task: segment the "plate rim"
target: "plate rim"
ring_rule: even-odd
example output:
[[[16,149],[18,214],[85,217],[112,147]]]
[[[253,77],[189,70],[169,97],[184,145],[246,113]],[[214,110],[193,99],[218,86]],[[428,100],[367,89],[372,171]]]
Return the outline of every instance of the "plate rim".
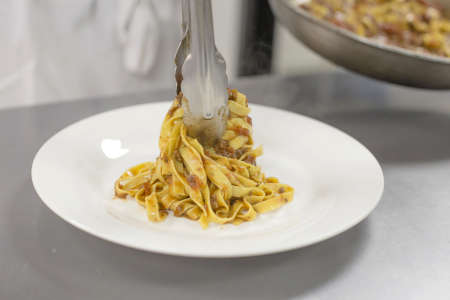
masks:
[[[372,197],[376,199],[368,210],[344,226],[339,227],[324,234],[311,239],[306,242],[280,247],[265,248],[236,253],[217,252],[213,251],[201,253],[197,251],[178,251],[170,249],[163,249],[156,247],[151,248],[141,245],[118,239],[102,233],[98,233],[95,229],[66,216],[50,204],[50,202],[43,197],[42,191],[37,183],[36,167],[38,163],[39,158],[51,142],[60,135],[81,123],[86,122],[94,118],[124,110],[147,106],[169,105],[172,101],[158,101],[148,103],[125,106],[108,110],[83,118],[68,125],[59,130],[45,141],[36,153],[33,159],[31,169],[31,180],[37,195],[47,208],[60,218],[76,228],[102,240],[110,242],[114,244],[146,252],[183,257],[202,258],[234,258],[260,256],[280,253],[294,250],[310,246],[324,241],[339,235],[360,223],[370,215],[381,201],[385,186],[385,181],[382,167],[379,162],[373,154],[366,146],[344,131],[326,123],[305,115],[270,106],[263,105],[250,102],[252,107],[274,110],[292,115],[296,117],[300,117],[333,131],[343,134],[346,138],[359,145],[369,156],[376,167],[377,179],[379,180],[380,188],[377,195]]]

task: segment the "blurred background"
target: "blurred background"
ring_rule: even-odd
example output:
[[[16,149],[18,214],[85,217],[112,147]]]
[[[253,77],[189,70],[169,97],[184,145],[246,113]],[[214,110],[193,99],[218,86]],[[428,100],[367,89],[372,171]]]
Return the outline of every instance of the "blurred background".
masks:
[[[174,86],[174,66],[173,59],[180,37],[179,0],[67,0],[3,0],[0,9],[0,44],[0,109],[4,108],[52,102],[140,92],[154,89]],[[335,72],[336,68],[304,47],[283,28],[276,24],[267,0],[213,0],[214,17],[217,46],[225,57],[230,78],[270,73],[285,74]]]

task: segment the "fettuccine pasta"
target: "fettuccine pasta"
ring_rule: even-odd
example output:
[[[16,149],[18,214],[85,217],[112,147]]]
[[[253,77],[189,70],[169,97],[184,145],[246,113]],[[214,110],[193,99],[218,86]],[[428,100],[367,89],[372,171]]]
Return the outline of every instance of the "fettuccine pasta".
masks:
[[[171,212],[177,217],[185,217],[199,222],[204,229],[211,222],[222,224],[230,223],[235,224],[254,220],[258,214],[275,210],[293,199],[293,187],[283,184],[273,177],[266,177],[254,160],[263,153],[262,147],[253,148],[252,129],[252,121],[248,115],[250,111],[245,95],[233,89],[229,94],[228,108],[229,114],[225,131],[221,139],[213,146],[205,147],[196,139],[188,135],[183,120],[184,113],[182,104],[185,100],[181,94],[177,97],[166,115],[162,125],[159,142],[160,154],[155,162],[147,162],[131,167],[115,182],[115,195],[120,198],[133,198],[146,209],[148,220],[155,222],[163,221]]]

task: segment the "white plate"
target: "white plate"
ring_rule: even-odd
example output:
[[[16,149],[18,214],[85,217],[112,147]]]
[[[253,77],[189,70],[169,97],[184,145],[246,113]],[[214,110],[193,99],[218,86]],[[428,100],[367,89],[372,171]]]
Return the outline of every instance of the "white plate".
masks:
[[[45,204],[60,217],[82,230],[109,241],[134,248],[168,254],[201,257],[235,257],[259,255],[280,252],[313,244],[339,234],[361,221],[374,209],[380,198],[383,190],[383,176],[381,168],[371,153],[362,145],[344,133],[320,122],[294,113],[257,105],[251,105],[256,144],[264,145],[265,154],[258,161],[266,175],[276,177],[295,188],[294,200],[276,211],[258,216],[256,220],[237,226],[233,225],[211,226],[204,231],[197,222],[171,216],[161,223],[151,223],[146,218],[145,210],[132,201],[113,199],[113,183],[125,169],[140,162],[154,160],[158,153],[157,143],[162,119],[171,104],[163,102],[124,108],[96,115],[76,123],[59,132],[45,143],[36,155],[32,168],[32,178],[35,189]]]

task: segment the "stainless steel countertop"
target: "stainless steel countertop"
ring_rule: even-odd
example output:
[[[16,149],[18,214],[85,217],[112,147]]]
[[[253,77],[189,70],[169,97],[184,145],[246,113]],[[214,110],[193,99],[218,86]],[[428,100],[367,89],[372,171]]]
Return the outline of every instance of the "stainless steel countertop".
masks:
[[[369,148],[381,162],[386,180],[385,193],[379,205],[369,218],[345,233],[316,245],[282,254],[240,259],[197,259],[165,256],[133,250],[95,238],[69,225],[46,208],[34,191],[30,177],[30,168],[34,155],[45,140],[70,123],[105,110],[143,102],[166,100],[173,97],[173,91],[161,90],[150,91],[144,95],[131,95],[0,111],[0,299],[16,300],[35,299],[97,299],[185,299],[450,299],[450,93],[422,91],[397,87],[347,74],[300,76],[298,77],[261,77],[237,81],[234,85],[248,95],[250,101],[279,107],[319,118],[353,135]]]

